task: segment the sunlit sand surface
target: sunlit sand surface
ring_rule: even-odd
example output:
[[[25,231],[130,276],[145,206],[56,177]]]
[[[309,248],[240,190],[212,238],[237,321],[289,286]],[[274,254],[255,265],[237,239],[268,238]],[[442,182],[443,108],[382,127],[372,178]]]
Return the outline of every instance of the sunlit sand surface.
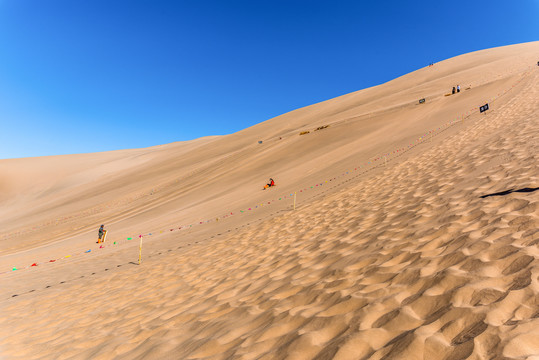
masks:
[[[7,359],[539,359],[539,201],[539,42],[479,51],[453,58],[380,85],[285,114],[235,134],[149,148],[103,153],[0,161],[0,290],[0,356]],[[103,249],[96,242],[100,223],[110,231]],[[261,189],[270,176],[278,182],[276,188]],[[138,266],[139,238],[143,234],[142,264]],[[488,101],[491,107],[485,116],[476,109]],[[444,96],[460,83],[461,93]]]

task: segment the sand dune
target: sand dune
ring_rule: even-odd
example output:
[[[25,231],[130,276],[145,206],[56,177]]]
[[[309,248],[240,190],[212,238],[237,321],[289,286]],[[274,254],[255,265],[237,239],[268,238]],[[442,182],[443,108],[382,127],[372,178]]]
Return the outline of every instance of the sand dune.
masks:
[[[539,163],[537,154],[539,134],[539,41],[467,54],[422,69],[382,85],[293,111],[235,134],[149,148],[105,153],[26,159],[0,160],[2,197],[0,274],[1,300],[0,354],[9,359],[414,359],[530,359],[539,357]],[[106,223],[111,237],[102,250],[94,243],[98,224]],[[138,234],[145,234],[143,265],[137,265]],[[262,192],[261,186],[271,176],[278,181],[278,187]],[[455,95],[443,96],[456,84],[469,89]],[[489,101],[492,108],[486,115],[478,113],[477,107]],[[292,193],[297,194],[297,209],[292,210]],[[416,100],[424,97],[428,100],[420,106]]]

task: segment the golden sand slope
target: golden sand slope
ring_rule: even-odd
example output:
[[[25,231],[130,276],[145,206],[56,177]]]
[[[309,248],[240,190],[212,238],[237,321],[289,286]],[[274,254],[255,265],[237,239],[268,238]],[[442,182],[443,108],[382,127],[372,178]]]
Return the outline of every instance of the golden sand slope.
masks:
[[[535,42],[481,51],[459,56],[416,71],[382,85],[363,90],[290,112],[234,134],[148,148],[101,153],[35,158],[0,160],[0,251],[4,254],[18,252],[53,243],[79,250],[95,240],[97,227],[105,222],[113,240],[213,218],[265,201],[269,195],[259,190],[269,177],[275,177],[280,195],[295,191],[305,186],[332,177],[348,167],[360,163],[380,154],[411,143],[426,131],[435,129],[506,90],[520,78],[523,69],[536,64],[539,42]],[[455,96],[444,97],[457,84],[461,84],[463,92]],[[314,131],[318,126],[331,125],[322,131]],[[428,100],[420,106],[417,100],[424,97]],[[302,136],[298,133],[309,130],[309,134]]]
[[[296,212],[288,206],[207,226],[206,232],[171,235],[150,243],[142,266],[133,265],[133,245],[110,254],[5,275],[2,280],[14,291],[2,289],[0,340],[0,353],[8,359],[44,358],[49,359],[167,359],[452,359],[531,358],[539,355],[539,191],[510,191],[538,187],[539,91],[539,68],[520,72],[498,88],[488,87],[474,96],[487,98],[522,78],[513,90],[497,100],[488,115],[476,114],[399,157],[392,157],[387,166],[356,175],[301,199]],[[335,173],[340,163],[319,175]],[[482,196],[506,191],[504,195]]]

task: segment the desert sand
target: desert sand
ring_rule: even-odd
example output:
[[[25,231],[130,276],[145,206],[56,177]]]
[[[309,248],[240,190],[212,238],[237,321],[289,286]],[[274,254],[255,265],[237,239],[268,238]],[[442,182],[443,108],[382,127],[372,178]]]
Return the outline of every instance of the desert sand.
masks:
[[[385,83],[287,113],[234,134],[146,148],[89,154],[0,160],[0,358],[11,359],[539,359],[539,65],[539,41],[479,51],[446,60]],[[96,245],[98,225],[108,228],[107,243]],[[275,188],[261,190],[270,176],[278,182]],[[478,107],[488,102],[491,110],[480,115]],[[143,242],[142,263],[138,264],[140,236]],[[447,96],[457,84],[462,92]]]

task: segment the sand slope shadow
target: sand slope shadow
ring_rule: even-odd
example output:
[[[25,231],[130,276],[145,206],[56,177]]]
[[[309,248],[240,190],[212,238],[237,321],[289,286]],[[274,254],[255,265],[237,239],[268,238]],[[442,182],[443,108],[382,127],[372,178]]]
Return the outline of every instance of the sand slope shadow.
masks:
[[[535,187],[537,188],[524,188],[517,190],[510,189],[505,191],[489,194],[480,196],[480,198],[485,198],[491,196],[502,196],[507,195],[514,192],[533,192],[539,190],[539,187]]]

